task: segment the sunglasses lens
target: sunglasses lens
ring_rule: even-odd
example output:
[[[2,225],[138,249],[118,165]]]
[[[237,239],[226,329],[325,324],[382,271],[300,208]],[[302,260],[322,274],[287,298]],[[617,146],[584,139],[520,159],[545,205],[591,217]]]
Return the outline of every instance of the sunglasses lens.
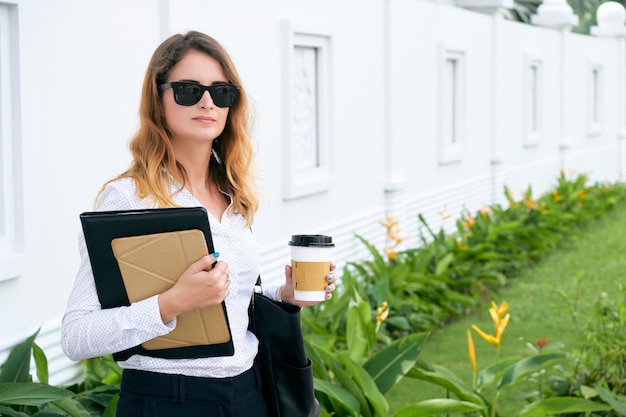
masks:
[[[187,83],[177,83],[173,86],[174,88],[174,97],[176,102],[180,105],[186,106],[190,106],[195,104],[199,102],[205,90],[201,86],[197,84]]]
[[[203,95],[205,90],[209,91],[211,98],[216,106],[221,107],[232,107],[235,103],[239,95],[239,91],[236,86],[229,84],[219,84],[206,87],[196,83],[180,82],[175,82],[170,84],[174,91],[174,98],[176,103],[183,106],[191,106],[199,102]]]
[[[211,86],[209,90],[211,95],[211,97],[216,106],[221,107],[230,107],[234,105],[238,96],[238,91],[236,87],[232,85],[225,84],[223,85],[219,85]]]

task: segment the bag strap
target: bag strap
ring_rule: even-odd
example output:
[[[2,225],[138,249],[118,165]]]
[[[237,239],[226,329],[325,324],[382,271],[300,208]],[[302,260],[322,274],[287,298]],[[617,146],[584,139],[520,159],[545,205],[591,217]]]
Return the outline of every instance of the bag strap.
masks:
[[[253,293],[258,293],[263,294],[263,289],[262,282],[260,274],[259,275],[255,284]]]

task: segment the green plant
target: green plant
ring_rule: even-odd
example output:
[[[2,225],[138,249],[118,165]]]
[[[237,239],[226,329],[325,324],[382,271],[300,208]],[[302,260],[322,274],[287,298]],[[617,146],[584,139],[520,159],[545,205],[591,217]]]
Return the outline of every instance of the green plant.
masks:
[[[48,372],[47,359],[43,351],[34,341],[39,332],[38,329],[35,333],[22,342],[13,347],[0,372],[0,416],[15,417],[35,416],[40,417],[62,416],[81,417],[99,416],[106,417],[114,417],[117,401],[121,371],[109,357],[98,358],[84,362],[85,382],[65,388],[48,385]],[[30,372],[31,357],[34,358],[37,377],[40,382],[34,382]]]
[[[388,216],[383,224],[392,243],[391,248],[384,248],[387,259],[372,245],[360,236],[356,237],[369,249],[372,260],[350,263],[347,272],[351,279],[354,275],[359,294],[366,294],[373,309],[386,299],[392,311],[386,325],[392,338],[416,332],[432,330],[473,310],[480,300],[489,299],[517,273],[557,249],[565,237],[575,233],[575,226],[603,216],[624,198],[624,185],[590,184],[585,174],[568,176],[561,172],[553,189],[536,199],[530,186],[517,201],[508,187],[503,190],[509,206],[494,205],[480,209],[474,214],[465,211],[456,222],[457,233],[447,234],[441,228],[437,233],[431,229],[422,214],[417,215],[422,229],[420,247],[396,253],[395,243],[400,239],[398,223]]]
[[[548,385],[553,395],[599,399],[613,405],[614,409],[602,415],[611,416],[626,416],[626,387],[623,383],[626,379],[626,289],[621,283],[612,297],[604,291],[599,295],[591,313],[586,316],[580,313],[577,301],[580,296],[579,288],[584,277],[579,273],[576,277],[578,289],[572,294],[561,291],[556,291],[561,297],[582,341],[582,347],[573,352],[574,362],[559,375],[551,377]]]
[[[468,330],[468,344],[470,361],[474,375],[471,384],[466,383],[442,366],[420,363],[406,375],[442,386],[456,398],[441,399],[438,409],[428,410],[420,403],[407,407],[403,412],[402,417],[421,416],[434,416],[443,413],[457,412],[463,407],[467,407],[468,403],[480,407],[476,412],[485,417],[497,417],[498,397],[502,392],[528,380],[529,376],[535,375],[568,361],[568,356],[562,353],[535,350],[531,356],[520,358],[515,357],[499,358],[501,337],[509,321],[508,306],[504,301],[500,307],[493,303],[489,310],[495,327],[495,335],[485,333],[476,326],[472,326],[481,337],[496,348],[496,358],[493,364],[477,373],[473,341]],[[557,396],[545,397],[543,389],[538,389],[536,395],[527,398],[528,403],[515,416],[522,417],[571,413],[604,412],[615,409],[615,405],[601,400],[594,401],[586,398]],[[490,402],[485,393],[489,389],[492,393]],[[430,399],[426,404],[432,404],[434,400]],[[619,399],[612,399],[617,403]]]
[[[329,302],[317,307],[304,309],[301,316],[303,324],[307,353],[313,363],[314,378],[316,394],[322,408],[322,416],[346,416],[387,417],[389,406],[384,394],[401,380],[416,362],[427,337],[426,333],[411,334],[394,341],[383,333],[384,324],[389,314],[388,304],[383,301],[376,309],[372,308],[363,284],[347,273],[342,278],[343,297],[335,297]]]
[[[622,297],[621,302],[616,302],[605,292],[600,295],[589,323],[584,332],[585,342],[580,352],[582,366],[578,369],[584,385],[602,384],[609,390],[617,394],[626,395],[626,352],[626,292],[623,284],[618,284],[618,290]]]

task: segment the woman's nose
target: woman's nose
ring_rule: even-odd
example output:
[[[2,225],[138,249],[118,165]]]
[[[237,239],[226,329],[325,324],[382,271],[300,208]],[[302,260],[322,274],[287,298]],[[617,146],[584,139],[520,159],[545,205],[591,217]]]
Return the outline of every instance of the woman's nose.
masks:
[[[214,106],[214,104],[211,96],[208,90],[205,90],[199,102],[201,108],[210,108]]]

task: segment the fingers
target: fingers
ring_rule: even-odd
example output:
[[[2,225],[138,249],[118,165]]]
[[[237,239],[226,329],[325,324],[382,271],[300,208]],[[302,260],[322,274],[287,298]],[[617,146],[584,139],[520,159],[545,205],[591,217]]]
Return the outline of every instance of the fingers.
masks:
[[[204,256],[197,261],[190,266],[194,269],[194,272],[205,271],[210,271],[218,264],[217,259],[220,253],[216,253]]]
[[[334,263],[331,263],[330,271],[327,277],[327,282],[325,298],[326,300],[330,300],[332,298],[333,294],[332,293],[336,290],[337,286],[336,283],[338,276],[337,278],[337,274],[335,271],[335,267]]]
[[[225,297],[228,293],[228,289],[230,285],[230,270],[227,262],[221,261],[216,261],[216,256],[212,254],[201,258],[190,266],[189,269],[192,275],[196,277],[198,285],[213,287],[219,292],[224,292],[223,296]]]

